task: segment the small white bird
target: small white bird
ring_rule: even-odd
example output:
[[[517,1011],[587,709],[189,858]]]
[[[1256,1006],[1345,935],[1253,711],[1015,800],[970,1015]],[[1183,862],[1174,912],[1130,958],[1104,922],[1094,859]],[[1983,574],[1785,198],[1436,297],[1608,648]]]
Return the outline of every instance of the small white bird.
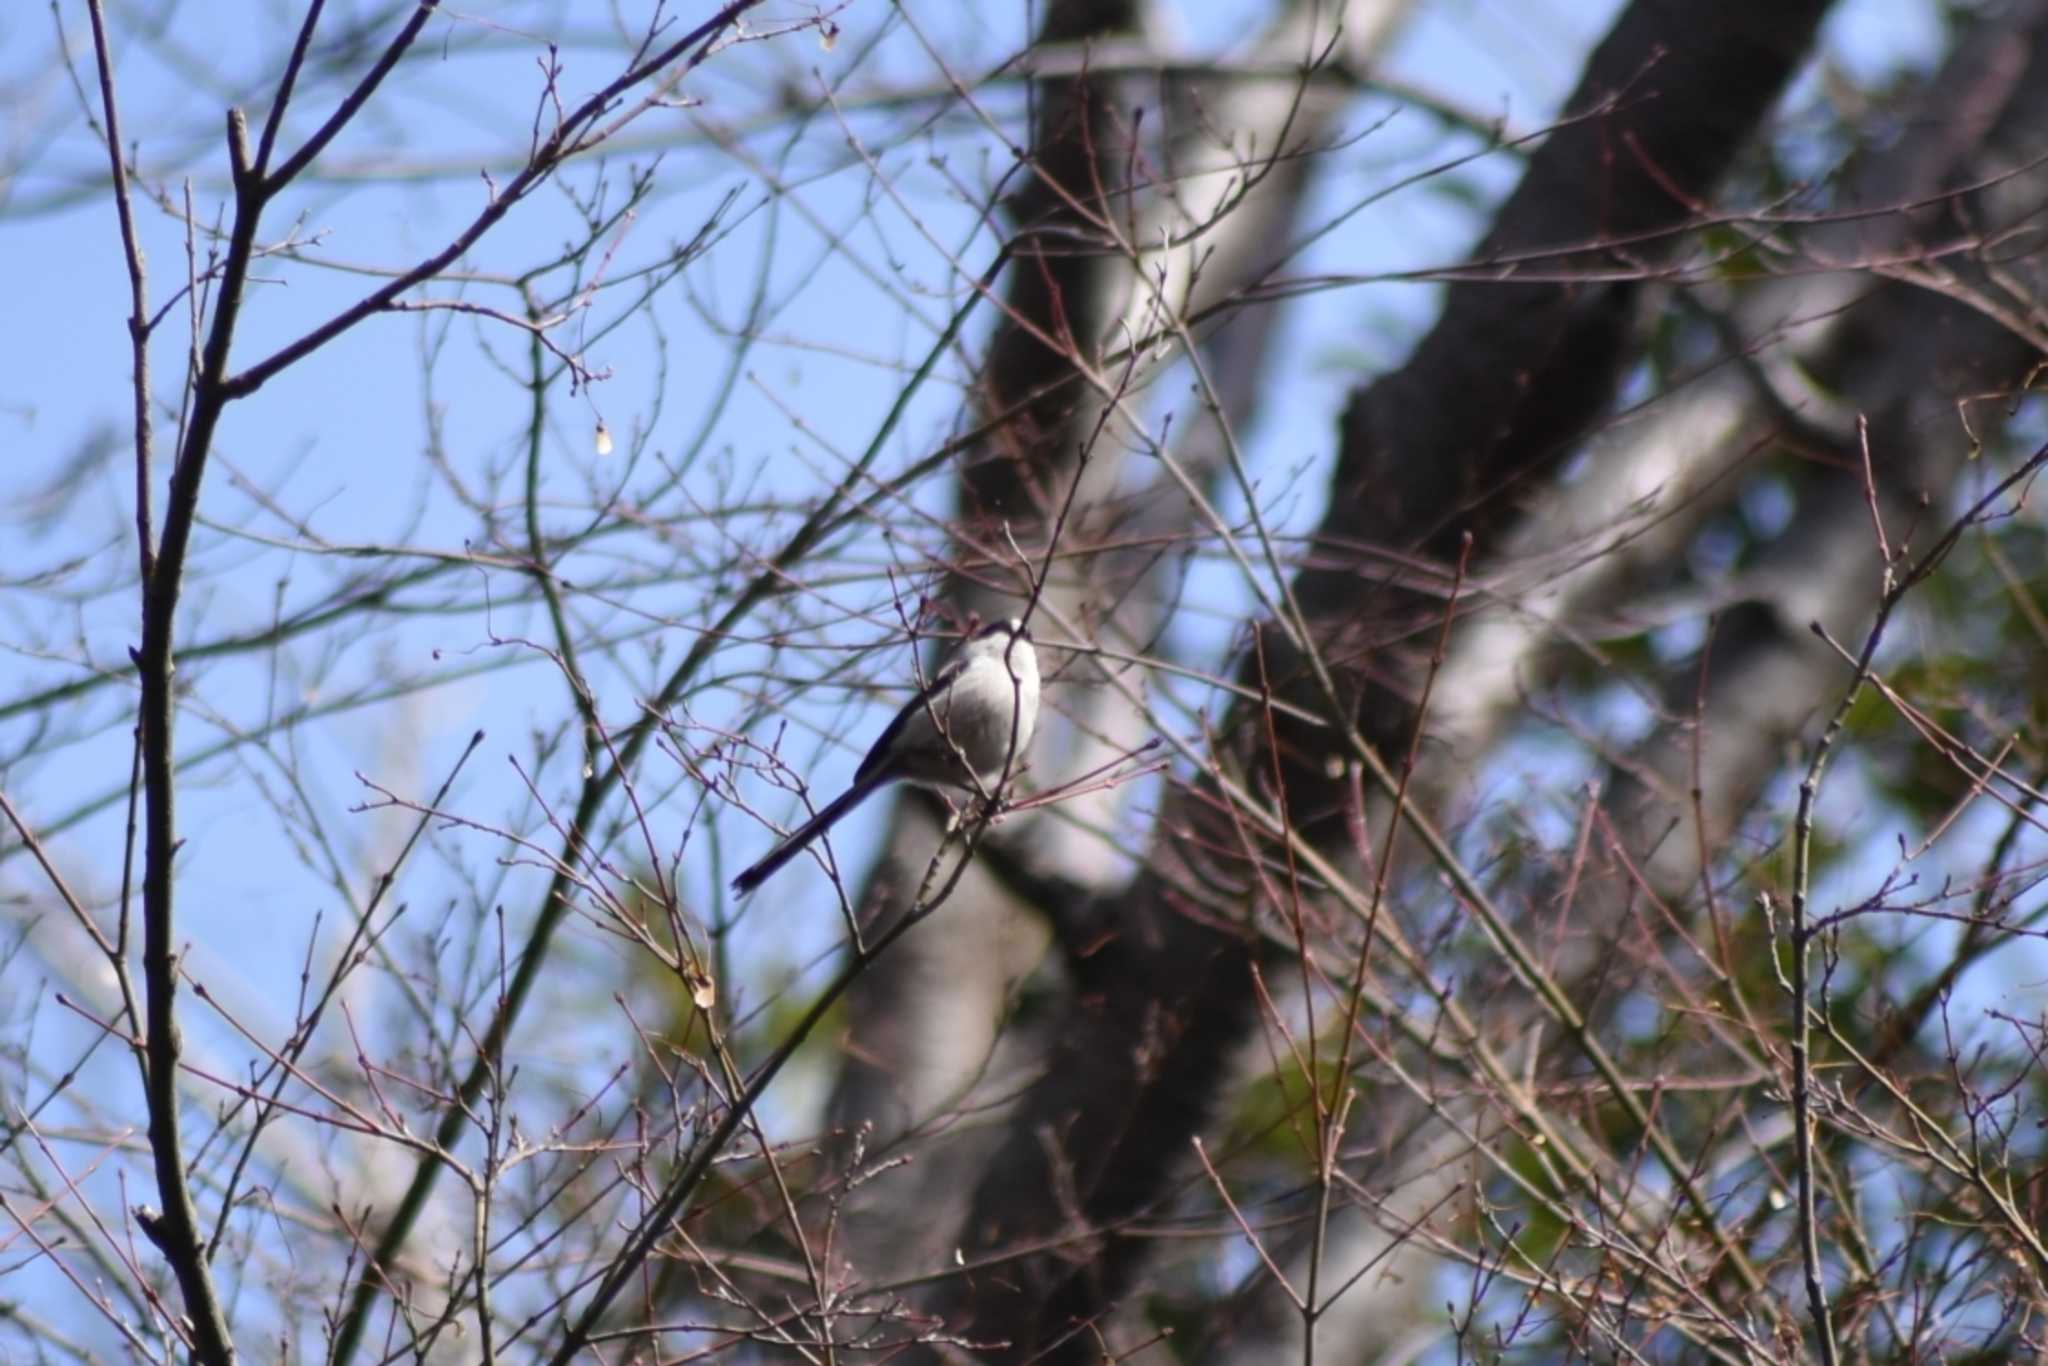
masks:
[[[1036,654],[1028,631],[1020,620],[1010,619],[985,624],[959,648],[880,734],[859,766],[851,786],[731,882],[741,895],[752,891],[873,793],[898,780],[929,788],[990,792],[1020,765],[1035,731],[1041,689]]]

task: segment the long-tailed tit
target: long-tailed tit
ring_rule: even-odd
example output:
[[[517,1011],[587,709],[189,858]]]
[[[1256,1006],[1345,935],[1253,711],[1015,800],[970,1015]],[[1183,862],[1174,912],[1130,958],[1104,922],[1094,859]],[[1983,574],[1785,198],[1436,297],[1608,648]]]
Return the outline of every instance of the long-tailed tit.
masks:
[[[1019,766],[1036,729],[1040,684],[1035,648],[1022,621],[1014,619],[987,623],[965,642],[880,734],[858,768],[852,785],[731,883],[741,895],[752,891],[873,793],[897,780],[931,788],[990,793]]]

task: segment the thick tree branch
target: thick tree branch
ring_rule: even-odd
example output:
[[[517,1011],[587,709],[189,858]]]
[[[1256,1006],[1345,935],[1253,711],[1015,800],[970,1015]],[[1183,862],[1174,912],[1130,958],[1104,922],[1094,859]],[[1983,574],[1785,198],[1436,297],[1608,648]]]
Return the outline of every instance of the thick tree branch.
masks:
[[[984,1279],[946,1301],[947,1320],[1025,1360],[1041,1352],[1079,1356],[1075,1332],[1115,1301],[1146,1245],[1117,1235],[1118,1225],[1148,1209],[1208,1114],[1253,1004],[1249,939],[1196,918],[1183,885],[1228,887],[1238,879],[1203,850],[1229,847],[1199,798],[1172,802],[1160,829],[1197,833],[1160,850],[1120,905],[1119,932],[1081,969],[1080,1010],[989,1168],[963,1234],[968,1257],[1027,1246],[1079,1222],[1110,1244],[1083,1275],[1053,1257],[1020,1255],[1000,1284]],[[1468,283],[1452,286],[1443,318],[1407,366],[1361,394],[1346,415],[1333,506],[1317,565],[1300,575],[1298,597],[1334,672],[1357,687],[1382,630],[1359,617],[1360,566],[1345,548],[1380,527],[1422,528],[1427,552],[1470,530],[1484,547],[1513,511],[1502,489],[1561,458],[1608,401],[1629,354],[1629,288]],[[1478,257],[1540,249],[1596,253],[1605,238],[1631,236],[1638,260],[1667,257],[1799,62],[1826,7],[1820,0],[1719,6],[1710,12],[1668,0],[1638,0],[1592,57],[1569,112],[1603,111],[1562,128],[1537,154]],[[1344,775],[1326,775],[1313,734],[1278,725],[1289,813],[1311,840],[1344,846]],[[1383,750],[1411,721],[1385,688],[1355,719]],[[1045,1198],[1057,1189],[1077,1191],[1078,1209]],[[1247,752],[1244,772],[1266,767]],[[1372,607],[1383,624],[1389,602]]]

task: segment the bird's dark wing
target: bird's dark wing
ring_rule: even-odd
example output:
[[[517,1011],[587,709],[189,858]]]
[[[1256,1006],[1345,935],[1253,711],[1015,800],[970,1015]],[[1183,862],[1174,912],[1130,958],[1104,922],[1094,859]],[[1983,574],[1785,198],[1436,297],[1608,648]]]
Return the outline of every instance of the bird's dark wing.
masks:
[[[856,770],[855,785],[877,776],[884,776],[884,765],[899,736],[910,719],[926,708],[959,675],[966,662],[957,653],[930,677],[922,690],[900,710],[875,740]]]

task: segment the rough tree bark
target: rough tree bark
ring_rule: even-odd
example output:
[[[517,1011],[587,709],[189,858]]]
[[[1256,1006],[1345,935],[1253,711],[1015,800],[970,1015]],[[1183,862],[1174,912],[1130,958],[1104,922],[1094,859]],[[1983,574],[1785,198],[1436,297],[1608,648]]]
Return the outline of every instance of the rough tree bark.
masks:
[[[1359,392],[1344,417],[1330,514],[1294,590],[1319,648],[1352,698],[1351,723],[1384,753],[1395,753],[1412,725],[1413,673],[1400,637],[1427,623],[1440,603],[1386,585],[1362,596],[1361,542],[1400,545],[1447,564],[1468,532],[1490,548],[1514,525],[1518,502],[1505,494],[1556,465],[1606,407],[1634,345],[1637,276],[1668,257],[1806,51],[1824,3],[1698,6],[1640,0],[1595,51],[1567,112],[1575,118],[1547,139],[1475,257],[1491,278],[1452,286],[1440,322],[1404,368]],[[1213,1107],[1252,1016],[1257,884],[1225,852],[1240,838],[1206,793],[1176,793],[1161,816],[1151,860],[1127,891],[1083,917],[1091,938],[1066,945],[1073,985],[1068,1025],[983,1175],[959,1243],[969,1259],[1012,1253],[999,1275],[957,1279],[941,1287],[935,1305],[948,1324],[984,1343],[1007,1343],[1007,1359],[1079,1359],[1093,1350],[1083,1330],[1113,1305],[1149,1246],[1119,1227],[1154,1206]],[[1347,794],[1355,774],[1326,770],[1327,732],[1310,723],[1277,720],[1278,755],[1266,755],[1243,707],[1225,727],[1241,774],[1281,773],[1279,800],[1303,837],[1343,855],[1350,845]],[[1241,680],[1316,704],[1277,624],[1265,622]],[[1574,284],[1559,274],[1627,260],[1629,279]]]

